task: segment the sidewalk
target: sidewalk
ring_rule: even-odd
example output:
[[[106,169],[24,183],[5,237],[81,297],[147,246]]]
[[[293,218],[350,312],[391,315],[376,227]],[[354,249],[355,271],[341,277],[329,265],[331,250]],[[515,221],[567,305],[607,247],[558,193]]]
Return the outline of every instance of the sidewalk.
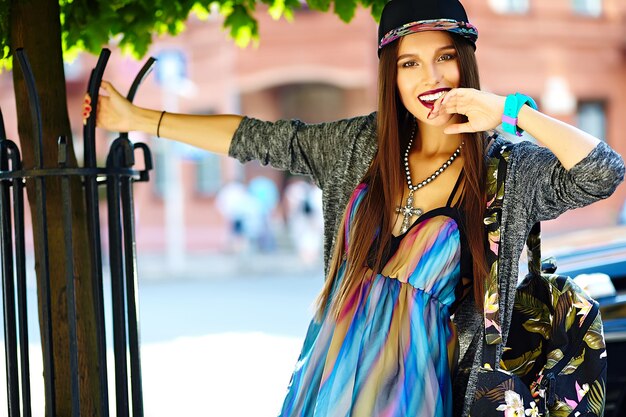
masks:
[[[144,416],[151,417],[187,416],[192,417],[273,417],[279,413],[288,383],[302,345],[302,338],[280,336],[251,332],[247,333],[223,333],[141,345]],[[42,355],[39,346],[32,344],[30,348],[32,417],[45,417]],[[115,395],[113,350],[109,348],[107,352],[108,360],[109,389],[111,414],[115,415]],[[6,412],[7,396],[6,380],[2,372],[5,365],[4,355],[0,355],[0,415]],[[0,349],[5,349],[0,338]]]
[[[323,281],[323,264],[321,258],[312,264],[307,264],[302,261],[295,252],[287,250],[280,250],[269,253],[251,252],[237,254],[233,253],[224,253],[210,252],[199,254],[185,254],[185,259],[182,268],[175,270],[169,269],[165,254],[157,253],[137,253],[138,275],[140,280],[223,279],[242,277],[264,277],[299,276],[303,275],[310,276],[317,276]]]

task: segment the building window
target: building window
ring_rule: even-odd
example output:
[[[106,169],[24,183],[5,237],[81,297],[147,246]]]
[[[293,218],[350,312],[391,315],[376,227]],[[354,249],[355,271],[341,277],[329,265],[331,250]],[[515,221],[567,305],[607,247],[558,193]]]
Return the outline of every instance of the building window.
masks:
[[[587,16],[598,17],[602,14],[602,0],[572,0],[573,10],[578,14]]]
[[[492,9],[498,13],[505,14],[526,14],[529,10],[529,0],[489,0]]]
[[[577,126],[582,130],[602,140],[606,140],[606,118],[605,103],[602,101],[581,101],[578,106],[577,113]]]
[[[222,184],[221,165],[221,158],[217,155],[208,152],[195,161],[196,169],[196,191],[202,195],[213,195],[218,191]]]

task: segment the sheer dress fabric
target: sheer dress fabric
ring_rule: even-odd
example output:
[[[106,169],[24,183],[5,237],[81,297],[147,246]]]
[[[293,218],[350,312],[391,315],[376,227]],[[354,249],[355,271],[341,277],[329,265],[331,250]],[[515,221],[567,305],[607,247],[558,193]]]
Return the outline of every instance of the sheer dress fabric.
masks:
[[[319,321],[313,320],[309,327],[301,354],[292,377],[280,416],[359,417],[450,416],[452,412],[452,378],[458,357],[458,343],[456,329],[450,318],[455,302],[459,299],[460,277],[472,272],[462,271],[470,263],[462,261],[464,237],[459,227],[461,211],[448,205],[424,213],[403,235],[392,237],[391,248],[380,272],[352,289],[336,320],[331,314],[325,314]],[[367,190],[366,184],[360,184],[351,196],[346,213],[350,223]],[[335,280],[335,290],[343,278],[346,267],[344,260]],[[370,266],[364,266],[362,273],[372,276]]]

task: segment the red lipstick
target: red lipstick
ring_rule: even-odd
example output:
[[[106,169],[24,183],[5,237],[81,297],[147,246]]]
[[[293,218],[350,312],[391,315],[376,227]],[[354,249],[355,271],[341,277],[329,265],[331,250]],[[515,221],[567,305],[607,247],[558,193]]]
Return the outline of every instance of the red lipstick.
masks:
[[[425,92],[421,94],[417,97],[420,102],[421,103],[426,107],[431,110],[434,108],[434,104],[436,100],[430,101],[425,101],[420,98],[429,95],[436,94],[443,91],[446,92],[451,90],[451,88],[440,88],[438,89],[430,90]]]

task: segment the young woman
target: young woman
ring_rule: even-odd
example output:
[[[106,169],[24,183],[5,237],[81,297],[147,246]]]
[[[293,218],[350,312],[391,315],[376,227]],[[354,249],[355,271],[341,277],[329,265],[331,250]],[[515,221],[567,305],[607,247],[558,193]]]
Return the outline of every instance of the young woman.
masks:
[[[316,125],[292,121],[266,122],[240,116],[197,116],[167,113],[139,108],[125,101],[109,83],[102,83],[108,95],[99,97],[97,125],[110,130],[123,131],[139,130],[174,139],[245,161],[253,160],[309,176],[322,189],[325,218],[325,255],[327,279],[319,300],[318,311],[309,328],[281,413],[285,416],[429,416],[468,415],[474,394],[484,328],[482,311],[487,273],[486,242],[483,221],[486,202],[486,163],[507,141],[492,130],[502,123],[511,132],[527,131],[546,147],[527,142],[511,144],[501,216],[502,232],[499,242],[491,242],[498,253],[499,306],[484,306],[498,312],[504,341],[510,324],[520,254],[531,226],[537,221],[555,218],[563,212],[608,197],[623,179],[625,167],[620,156],[597,138],[536,111],[532,99],[519,94],[503,97],[481,91],[474,52],[477,33],[457,0],[424,1],[392,0],[384,9],[379,30],[379,111],[366,116]],[[92,111],[86,98],[85,117]]]

